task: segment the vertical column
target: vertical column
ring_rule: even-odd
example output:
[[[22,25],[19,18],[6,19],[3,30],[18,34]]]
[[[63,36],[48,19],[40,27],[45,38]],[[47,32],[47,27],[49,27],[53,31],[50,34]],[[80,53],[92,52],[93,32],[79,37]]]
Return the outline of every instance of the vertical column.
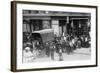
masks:
[[[57,20],[52,20],[51,22],[52,26],[51,24],[53,31],[54,29],[54,34],[57,36],[59,36],[60,31],[59,33],[60,29],[59,31],[59,21]]]
[[[59,26],[59,34],[61,37],[62,33],[62,28],[63,27]]]
[[[33,23],[29,25],[31,26],[30,29],[31,27],[31,32],[34,32],[34,25],[33,27],[34,24]]]
[[[34,30],[34,20],[30,20],[30,32],[33,32]]]
[[[67,29],[68,31],[67,26],[68,28],[67,24],[69,24],[69,16],[67,16],[66,19],[66,32],[65,32],[67,35]]]
[[[23,32],[26,32],[26,23],[24,19],[23,24]]]

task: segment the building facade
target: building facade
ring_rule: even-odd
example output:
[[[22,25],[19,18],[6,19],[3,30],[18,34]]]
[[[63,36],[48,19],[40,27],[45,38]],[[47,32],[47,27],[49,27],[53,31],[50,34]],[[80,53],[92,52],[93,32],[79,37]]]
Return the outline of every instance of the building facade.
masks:
[[[45,29],[53,29],[54,31],[55,36],[62,36],[63,34],[66,35],[71,35],[78,36],[85,35],[89,35],[90,29],[91,14],[87,13],[82,13],[70,12],[66,12],[52,11],[48,11],[32,10],[23,10],[23,32],[33,33],[35,31],[39,31]]]

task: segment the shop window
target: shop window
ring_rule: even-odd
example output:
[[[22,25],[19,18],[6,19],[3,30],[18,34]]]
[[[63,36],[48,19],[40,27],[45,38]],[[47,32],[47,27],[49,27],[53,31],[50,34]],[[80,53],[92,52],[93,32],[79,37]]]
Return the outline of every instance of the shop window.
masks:
[[[35,31],[42,30],[42,20],[30,20],[31,28],[32,31]]]
[[[29,21],[24,20],[23,23],[23,32],[30,32],[30,26],[28,22]]]
[[[43,25],[43,29],[50,29],[51,28],[50,21],[48,20],[43,20],[42,25]]]

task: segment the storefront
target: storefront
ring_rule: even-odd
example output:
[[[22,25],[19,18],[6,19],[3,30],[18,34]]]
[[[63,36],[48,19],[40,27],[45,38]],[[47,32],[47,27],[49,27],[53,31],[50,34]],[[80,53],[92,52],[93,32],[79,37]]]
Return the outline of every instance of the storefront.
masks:
[[[91,15],[87,13],[79,13],[63,12],[47,11],[30,11],[26,10],[26,14],[23,10],[24,14],[23,12],[23,32],[27,32],[32,33],[36,31],[40,31],[46,29],[53,29],[55,37],[56,36],[62,36],[63,34],[66,35],[66,34],[75,36],[88,35],[89,35],[90,29],[90,19],[91,19],[90,17]]]

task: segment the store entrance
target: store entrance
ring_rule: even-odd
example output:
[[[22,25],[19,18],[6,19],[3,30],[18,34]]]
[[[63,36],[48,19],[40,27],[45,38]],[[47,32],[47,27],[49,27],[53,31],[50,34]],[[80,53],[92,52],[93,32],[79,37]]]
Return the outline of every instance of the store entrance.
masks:
[[[60,32],[61,35],[65,35],[67,30],[66,29],[66,20],[59,20],[59,24]]]

